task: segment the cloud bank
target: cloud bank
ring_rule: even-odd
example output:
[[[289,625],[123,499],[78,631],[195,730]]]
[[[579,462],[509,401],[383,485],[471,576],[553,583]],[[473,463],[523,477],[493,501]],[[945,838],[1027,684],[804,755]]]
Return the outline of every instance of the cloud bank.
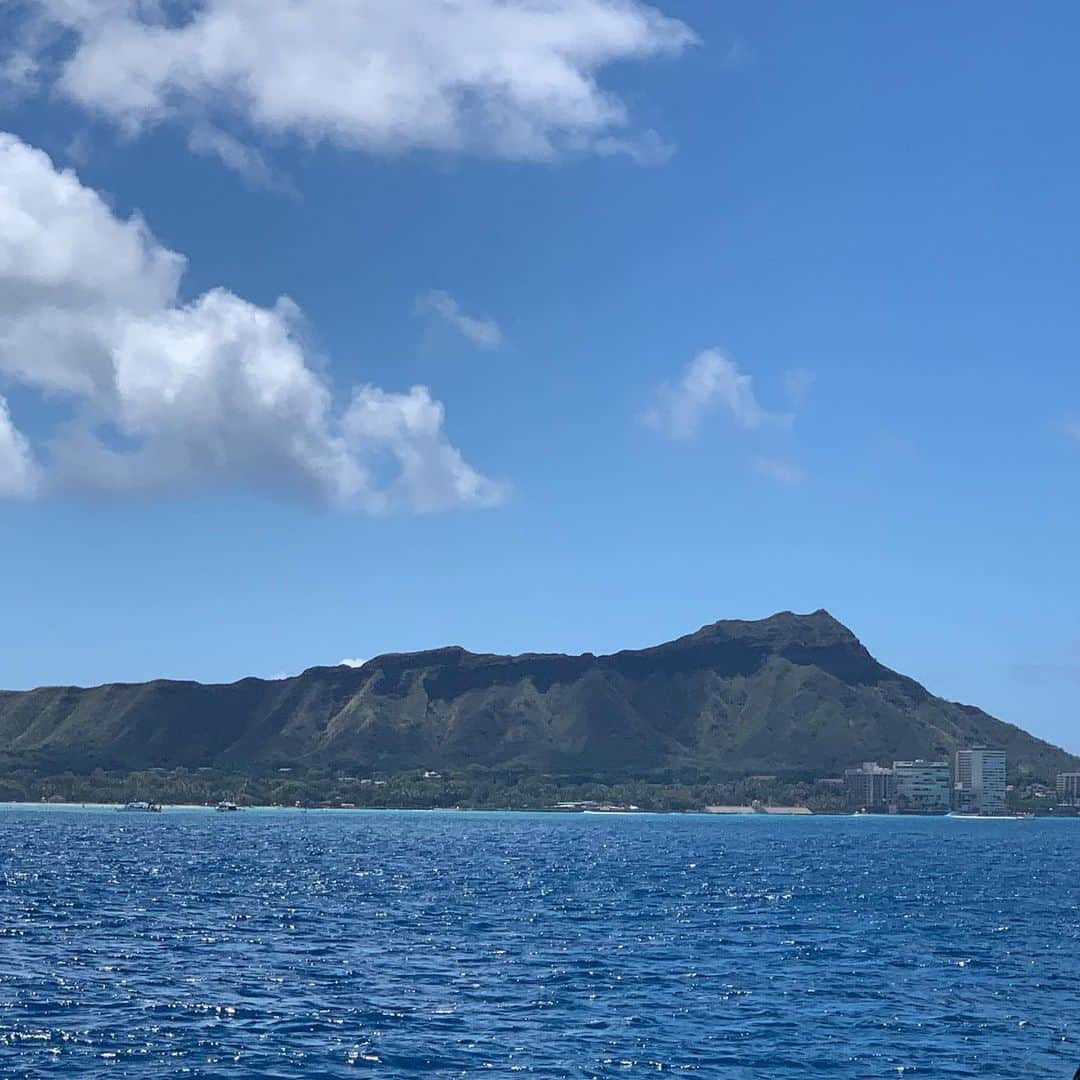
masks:
[[[329,384],[310,366],[298,333],[301,313],[287,297],[263,308],[219,287],[185,302],[179,292],[186,259],[161,245],[138,215],[122,220],[69,170],[57,170],[47,155],[9,134],[0,134],[0,382],[16,383],[66,407],[68,418],[53,428],[36,454],[0,398],[0,495],[30,495],[65,490],[129,493],[226,487],[292,496],[313,502],[377,513],[401,509],[428,511],[498,503],[503,489],[472,468],[445,435],[443,406],[421,385],[397,394],[372,386],[355,386],[346,405],[337,407]]]
[[[63,97],[135,133],[164,122],[177,122],[203,134],[220,119],[246,131],[385,154],[416,150],[492,155],[509,159],[548,160],[569,152],[657,157],[659,136],[635,128],[625,102],[599,84],[600,71],[613,63],[679,55],[696,40],[688,26],[639,0],[273,0],[180,0],[168,4],[130,0],[24,0],[15,8],[29,13],[0,61],[11,83],[51,85]],[[209,150],[228,160],[240,152],[228,141],[210,140]]]

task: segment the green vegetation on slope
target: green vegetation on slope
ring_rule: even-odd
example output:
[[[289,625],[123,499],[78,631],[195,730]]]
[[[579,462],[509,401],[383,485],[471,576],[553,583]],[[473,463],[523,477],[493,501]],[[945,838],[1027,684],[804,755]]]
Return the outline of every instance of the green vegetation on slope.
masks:
[[[162,681],[87,689],[59,688],[0,694],[0,777],[86,776],[96,768],[118,776],[151,769],[197,771],[201,768],[251,780],[290,767],[307,775],[400,776],[426,769],[458,774],[476,768],[494,775],[586,777],[610,783],[649,780],[662,784],[685,769],[714,783],[730,783],[754,773],[796,778],[835,777],[856,761],[949,757],[959,746],[985,744],[1005,748],[1014,778],[1051,779],[1057,772],[1080,766],[1076,758],[976,709],[944,701],[877,662],[845,627],[823,611],[807,615],[781,614],[755,622],[719,622],[664,646],[603,656],[529,655],[510,657],[471,654],[460,648],[379,657],[360,668],[318,668],[279,682],[248,679],[225,687]]]

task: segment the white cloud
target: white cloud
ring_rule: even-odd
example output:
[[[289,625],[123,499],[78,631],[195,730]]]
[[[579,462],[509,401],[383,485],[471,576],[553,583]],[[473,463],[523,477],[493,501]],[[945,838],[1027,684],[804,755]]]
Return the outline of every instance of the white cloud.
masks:
[[[736,427],[745,430],[754,430],[768,424],[790,424],[790,416],[768,412],[759,404],[754,390],[752,376],[741,372],[737,364],[715,348],[700,353],[688,364],[676,383],[665,382],[656,389],[653,403],[644,414],[645,423],[666,437],[675,440],[691,440],[697,435],[706,415],[721,409]]]
[[[504,337],[500,327],[493,319],[470,316],[463,312],[456,300],[443,290],[431,290],[417,299],[417,312],[430,312],[435,314],[464,337],[478,347],[491,350],[499,348],[504,343]]]
[[[25,497],[35,494],[39,481],[39,469],[33,458],[28,441],[14,426],[11,420],[6,400],[0,395],[0,497]]]
[[[445,437],[442,406],[421,386],[400,394],[359,386],[345,411],[335,409],[331,387],[310,366],[297,332],[301,314],[289,299],[261,308],[220,287],[184,303],[178,294],[185,258],[161,246],[138,216],[123,221],[70,171],[58,171],[47,156],[11,135],[0,134],[0,376],[70,404],[72,416],[48,437],[38,488],[126,492],[225,487],[289,494],[331,505],[380,512],[402,508],[421,511],[496,504],[503,490],[474,470]],[[5,408],[0,427],[6,476],[34,476],[13,467],[11,461],[29,461],[27,443],[14,434]]]
[[[363,666],[367,661],[361,658],[344,658],[339,661],[337,666],[344,666],[352,668],[358,668]]]
[[[260,153],[229,134],[210,124],[197,123],[188,134],[188,148],[194,153],[218,159],[222,164],[238,173],[256,187],[293,193],[292,186],[276,177]]]
[[[744,40],[736,37],[731,43],[723,54],[722,62],[725,67],[735,71],[744,71],[754,65],[757,59],[757,55],[754,49]]]
[[[690,28],[639,0],[273,0],[178,0],[167,5],[153,0],[25,0],[21,7],[32,13],[2,59],[24,83],[48,63],[56,89],[69,100],[108,117],[132,134],[165,121],[202,124],[218,116],[262,136],[297,135],[309,144],[322,141],[378,153],[396,153],[416,149],[487,154],[514,159],[547,160],[566,152],[628,153],[644,159],[657,156],[656,133],[635,131],[625,103],[598,83],[600,71],[613,63],[679,54],[696,40]]]
[[[10,51],[0,58],[0,86],[4,86],[17,91],[25,91],[33,88],[38,72],[38,63],[32,54],[24,48],[19,47]]]
[[[471,468],[458,450],[447,441],[444,434],[444,408],[424,386],[414,386],[406,393],[389,393],[373,386],[357,388],[343,419],[342,427],[349,445],[358,453],[376,460],[381,456],[390,456],[396,469],[383,489],[394,502],[406,500],[414,509],[423,512],[440,511],[463,505],[490,505],[502,501],[506,491]]]
[[[800,483],[805,479],[805,474],[802,468],[796,463],[781,459],[758,456],[753,459],[754,470],[760,475],[781,485],[790,486]]]

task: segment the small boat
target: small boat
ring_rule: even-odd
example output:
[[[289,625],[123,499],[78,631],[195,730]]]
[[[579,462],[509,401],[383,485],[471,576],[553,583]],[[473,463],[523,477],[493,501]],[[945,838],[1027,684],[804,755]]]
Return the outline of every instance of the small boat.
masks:
[[[233,812],[238,811],[242,808],[235,803],[235,802],[224,800],[217,804],[216,811],[221,812]]]
[[[132,801],[117,809],[127,812],[160,813],[162,809],[161,804],[145,801]]]

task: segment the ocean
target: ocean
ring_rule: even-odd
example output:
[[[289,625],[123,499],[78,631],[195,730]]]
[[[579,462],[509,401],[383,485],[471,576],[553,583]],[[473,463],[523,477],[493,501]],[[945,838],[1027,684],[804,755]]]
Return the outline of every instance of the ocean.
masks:
[[[250,811],[234,814],[168,808],[160,815],[121,814],[114,809],[0,807],[0,1077],[163,1077],[628,1077],[667,1074],[725,1078],[1022,1077],[1071,1079],[1080,1061],[1080,821],[968,821],[904,818],[796,818],[450,812]]]

